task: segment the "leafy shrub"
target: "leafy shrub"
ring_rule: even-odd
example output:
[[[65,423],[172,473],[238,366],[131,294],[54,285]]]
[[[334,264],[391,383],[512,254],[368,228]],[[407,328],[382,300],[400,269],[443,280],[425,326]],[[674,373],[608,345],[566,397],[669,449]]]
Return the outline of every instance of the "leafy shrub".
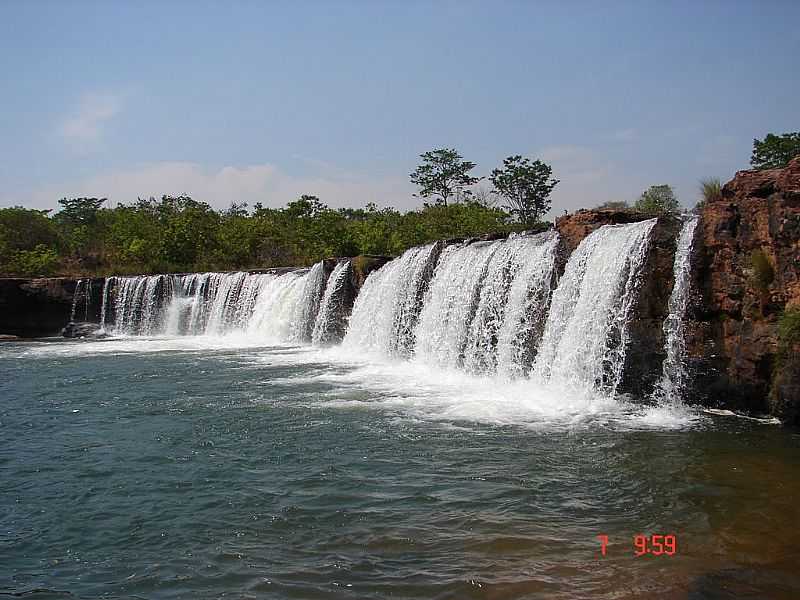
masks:
[[[12,253],[10,259],[5,266],[4,270],[10,274],[26,276],[44,276],[53,275],[56,271],[59,265],[59,257],[55,250],[41,244],[36,246],[33,250],[23,250]]]
[[[634,207],[637,211],[648,214],[657,215],[672,215],[678,213],[680,206],[672,188],[668,185],[655,185],[644,191],[636,202]]]
[[[764,293],[774,281],[775,275],[774,269],[767,255],[761,249],[753,250],[751,255],[752,277],[753,283],[756,288]]]
[[[800,344],[800,308],[794,307],[784,311],[778,322],[779,354],[786,356],[796,344]]]
[[[704,203],[705,202],[714,202],[722,198],[722,186],[720,180],[717,178],[708,178],[700,181],[700,187]]]

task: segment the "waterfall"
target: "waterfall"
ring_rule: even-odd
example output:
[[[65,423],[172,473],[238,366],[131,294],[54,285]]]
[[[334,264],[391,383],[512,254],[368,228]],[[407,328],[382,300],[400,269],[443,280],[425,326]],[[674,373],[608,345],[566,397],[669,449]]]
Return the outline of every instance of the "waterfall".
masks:
[[[162,314],[173,294],[173,288],[172,277],[167,275],[157,275],[153,276],[127,277],[115,277],[115,300],[114,305],[115,323],[113,329],[114,334],[133,335],[150,335],[158,333]]]
[[[89,322],[92,296],[92,279],[79,279],[76,283],[71,310],[70,321],[74,322],[77,315],[77,310],[79,303],[83,302],[83,310],[82,321]]]
[[[540,234],[541,242],[526,249],[522,257],[522,263],[511,284],[502,323],[498,332],[497,353],[497,368],[499,373],[506,378],[517,378],[526,375],[530,369],[536,354],[544,329],[550,306],[551,295],[557,275],[557,260],[559,245],[559,238],[557,234]]]
[[[201,273],[175,276],[165,275],[108,278],[104,286],[100,325],[118,335],[206,335],[217,336],[232,333],[242,333],[274,340],[299,342],[309,340],[325,283],[323,263],[318,263],[311,268],[279,274],[272,273],[254,274],[244,272],[230,273]],[[113,325],[109,322],[113,310]]]
[[[309,296],[313,289],[319,291],[319,287],[314,280],[322,274],[321,267],[318,271],[292,272],[277,276],[273,275],[263,278],[251,317],[245,331],[251,335],[267,335],[271,338],[284,341],[299,342],[307,341],[306,333],[311,325],[302,320],[306,318],[315,318],[310,316],[314,311],[314,305],[318,306],[319,298],[314,299]]]
[[[656,218],[637,223],[603,226],[584,238],[570,258],[553,297],[543,336],[533,369],[533,377],[541,381],[552,381],[560,386],[582,390],[594,390],[608,396],[613,396],[621,379],[628,339],[627,322],[638,292],[640,272],[646,258],[650,233],[656,222]]]
[[[349,320],[346,313],[353,298],[349,286],[353,266],[350,260],[339,261],[327,277],[323,261],[308,269],[276,273],[206,273],[108,278],[103,290],[102,322],[112,321],[114,333],[133,335],[223,335],[236,333],[263,340],[324,345],[341,339],[345,351],[411,359],[418,363],[507,380],[528,378],[535,384],[613,397],[622,377],[629,337],[628,326],[637,297],[655,218],[637,223],[602,226],[583,239],[566,264],[563,275],[558,279],[561,244],[557,232],[511,235],[508,239],[447,244],[440,242],[412,248],[369,274],[354,302]],[[684,225],[675,259],[676,283],[664,329],[668,339],[662,389],[678,389],[682,384],[682,319],[688,292],[688,257],[696,219]]]
[[[76,287],[73,296],[72,307],[71,305],[70,321],[73,322],[75,321],[76,312],[78,299],[79,299],[82,285],[84,280],[83,279],[79,279],[76,284]]]
[[[345,325],[345,290],[347,282],[352,273],[352,265],[350,260],[343,260],[338,263],[330,274],[315,322],[312,333],[312,342],[316,345],[323,345],[341,340]]]
[[[343,344],[347,348],[360,352],[371,352],[389,356],[409,356],[414,348],[415,327],[425,290],[442,247],[441,242],[409,249],[401,256],[387,263],[368,276],[355,302]]]
[[[105,332],[107,319],[108,318],[107,309],[109,302],[109,295],[113,285],[115,284],[115,277],[107,277],[104,282],[102,293],[101,303],[100,326],[100,331]]]
[[[523,373],[527,362],[524,348],[530,348],[530,352],[535,351],[537,324],[547,312],[555,264],[555,252],[559,238],[553,233],[534,235],[511,236],[506,242],[499,242],[487,265],[486,273],[480,284],[480,294],[476,310],[467,334],[464,356],[464,366],[467,371],[478,374],[494,374],[500,366],[504,375],[513,376]]]
[[[425,298],[416,333],[415,358],[423,362],[448,367],[459,367],[462,363],[464,350],[468,340],[469,328],[480,298],[481,285],[494,255],[504,243],[503,241],[481,242],[465,245],[451,245],[444,250]]]
[[[684,361],[685,357],[685,329],[684,320],[691,292],[691,255],[695,232],[698,222],[698,216],[692,216],[683,223],[677,242],[673,269],[674,283],[668,304],[668,315],[663,324],[663,330],[665,337],[665,350],[666,356],[662,366],[662,376],[655,389],[655,395],[658,399],[679,402],[685,389],[687,377]]]
[[[292,341],[303,342],[310,342],[313,328],[327,280],[325,276],[324,264],[320,262],[315,264],[304,278],[302,293],[300,300],[296,306],[292,337]]]

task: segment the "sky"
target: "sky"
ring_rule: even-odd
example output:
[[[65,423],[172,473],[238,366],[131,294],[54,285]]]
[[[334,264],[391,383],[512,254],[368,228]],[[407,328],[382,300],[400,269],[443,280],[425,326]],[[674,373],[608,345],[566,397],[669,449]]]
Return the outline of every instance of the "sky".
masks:
[[[717,177],[725,182],[748,165],[754,137],[800,130],[800,1],[593,2],[350,1],[95,1],[0,0],[0,205],[56,208],[59,197],[106,196],[114,203],[183,192],[223,209],[233,201],[279,207],[303,194],[313,194],[332,207],[376,205],[407,209],[420,205],[408,176],[425,150],[454,146],[484,177],[508,155],[520,154],[549,163],[560,182],[553,193],[551,216],[612,200],[633,201],[649,185],[670,183],[685,206],[696,203],[700,178]]]

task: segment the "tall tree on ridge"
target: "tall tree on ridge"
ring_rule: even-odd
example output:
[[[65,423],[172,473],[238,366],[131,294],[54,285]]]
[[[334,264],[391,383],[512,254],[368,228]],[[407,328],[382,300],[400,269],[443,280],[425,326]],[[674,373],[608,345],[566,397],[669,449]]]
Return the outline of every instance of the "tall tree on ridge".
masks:
[[[519,221],[527,226],[536,224],[543,215],[549,210],[551,205],[550,194],[559,181],[552,177],[552,168],[540,160],[533,161],[518,154],[504,159],[502,167],[494,169],[489,177],[494,187],[494,192],[506,200],[508,209]]]
[[[447,206],[449,198],[459,199],[471,196],[473,192],[468,188],[476,183],[481,179],[468,174],[476,165],[472,162],[463,160],[461,155],[454,149],[436,149],[419,155],[423,162],[410,175],[410,180],[420,188],[417,195],[424,198],[432,197],[436,198],[436,202]]]

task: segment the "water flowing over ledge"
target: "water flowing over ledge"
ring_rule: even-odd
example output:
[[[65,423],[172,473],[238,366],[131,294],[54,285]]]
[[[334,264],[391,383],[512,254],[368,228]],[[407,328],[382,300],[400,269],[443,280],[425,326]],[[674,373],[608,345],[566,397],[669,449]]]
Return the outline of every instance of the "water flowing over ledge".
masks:
[[[490,377],[500,381],[525,381],[540,388],[550,386],[578,396],[592,393],[614,399],[625,367],[629,343],[628,324],[637,298],[655,219],[600,227],[583,239],[564,265],[560,235],[553,231],[534,235],[522,234],[492,241],[439,242],[411,249],[370,274],[351,303],[352,260],[344,259],[328,270],[322,262],[309,269],[277,273],[212,273],[110,278],[103,287],[102,327],[117,336],[241,336],[287,344],[310,343],[323,347],[341,341],[342,349],[370,360],[402,359],[442,370],[458,370],[474,377]],[[675,333],[667,343],[675,345]]]
[[[224,335],[233,333],[266,336],[272,339],[290,342],[309,342],[325,284],[323,263],[318,263],[311,268],[279,274],[267,273],[207,273],[176,276],[166,275],[109,278],[107,285],[112,290],[103,293],[102,326],[115,335]],[[114,316],[111,322],[106,321],[112,311]]]

